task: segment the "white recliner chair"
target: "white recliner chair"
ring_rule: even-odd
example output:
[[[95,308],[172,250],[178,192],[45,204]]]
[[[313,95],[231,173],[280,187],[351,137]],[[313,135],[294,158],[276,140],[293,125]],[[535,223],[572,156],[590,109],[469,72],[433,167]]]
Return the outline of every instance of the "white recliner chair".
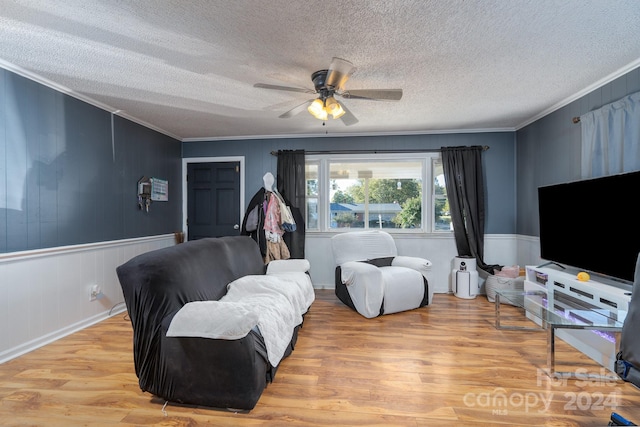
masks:
[[[429,282],[432,263],[424,258],[405,256],[398,256],[396,245],[390,234],[379,230],[340,233],[331,239],[333,253],[336,266],[335,273],[335,292],[339,299],[348,306],[367,318],[409,310],[431,304],[433,297],[433,285]]]

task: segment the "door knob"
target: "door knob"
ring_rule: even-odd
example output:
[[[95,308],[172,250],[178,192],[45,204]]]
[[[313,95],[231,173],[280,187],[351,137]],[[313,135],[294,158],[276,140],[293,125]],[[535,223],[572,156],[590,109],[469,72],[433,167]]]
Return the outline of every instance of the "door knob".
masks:
[[[235,224],[233,228],[235,229],[233,230],[238,230],[240,228],[238,224]]]

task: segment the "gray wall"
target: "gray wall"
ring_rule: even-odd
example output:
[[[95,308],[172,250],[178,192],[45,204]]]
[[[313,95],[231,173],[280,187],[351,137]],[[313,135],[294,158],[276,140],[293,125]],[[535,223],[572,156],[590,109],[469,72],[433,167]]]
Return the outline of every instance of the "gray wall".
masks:
[[[107,112],[0,68],[0,253],[169,233],[181,230],[181,149],[178,141],[119,117],[114,117],[112,138],[111,115]],[[580,125],[573,124],[571,119],[634,92],[640,91],[640,70],[636,69],[516,132],[359,137],[334,137],[186,142],[182,144],[182,157],[245,156],[247,170],[246,193],[249,198],[262,184],[262,177],[266,171],[276,172],[277,158],[269,152],[282,149],[331,150],[345,149],[430,148],[463,145],[488,145],[492,148],[483,155],[486,180],[487,216],[486,233],[538,236],[537,188],[542,185],[575,180],[580,178]],[[143,174],[169,180],[169,203],[153,203],[148,215],[137,210],[134,185]]]
[[[271,151],[301,149],[309,151],[343,150],[347,149],[362,150],[387,149],[437,149],[444,146],[459,146],[486,145],[491,148],[483,154],[483,164],[486,180],[485,184],[487,208],[487,222],[485,232],[493,234],[514,234],[516,225],[515,206],[515,134],[511,132],[495,132],[491,133],[469,133],[393,136],[334,137],[275,139],[183,142],[183,158],[207,157],[244,156],[246,161],[246,194],[249,199],[263,184],[261,179],[266,172],[272,172],[275,176],[277,169],[277,157],[270,154]]]
[[[517,158],[517,234],[533,236],[539,236],[537,189],[540,186],[577,180],[581,178],[581,125],[572,123],[572,118],[576,117],[615,101],[629,94],[640,91],[640,69],[636,69],[593,91],[560,109],[517,131],[516,136]]]
[[[114,117],[112,134],[111,114],[103,110],[0,68],[0,253],[172,233],[181,229],[181,149],[179,141],[119,117]],[[137,210],[136,183],[143,174],[169,180],[169,203],[153,203],[148,214]]]

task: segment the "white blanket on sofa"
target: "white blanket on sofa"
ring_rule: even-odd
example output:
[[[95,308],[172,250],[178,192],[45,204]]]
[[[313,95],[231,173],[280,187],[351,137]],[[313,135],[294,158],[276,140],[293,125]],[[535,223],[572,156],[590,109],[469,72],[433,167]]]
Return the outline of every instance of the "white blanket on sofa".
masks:
[[[308,310],[315,298],[312,284],[307,274],[300,272],[287,272],[274,274],[245,276],[230,283],[227,287],[227,294],[218,301],[204,301],[188,303],[174,316],[166,336],[183,336],[224,339],[237,339],[246,335],[257,324],[265,341],[269,361],[274,367],[279,364],[293,336],[294,328],[302,323],[302,315]]]
[[[245,304],[241,303],[214,301],[195,301],[186,304],[177,312],[171,322],[166,335],[170,337],[195,337],[232,340],[239,339],[247,335],[258,323],[258,314]]]

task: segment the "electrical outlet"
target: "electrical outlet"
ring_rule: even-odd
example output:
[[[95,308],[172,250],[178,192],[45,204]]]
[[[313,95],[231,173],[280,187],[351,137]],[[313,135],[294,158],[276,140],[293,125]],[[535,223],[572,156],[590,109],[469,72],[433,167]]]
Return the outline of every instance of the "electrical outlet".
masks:
[[[94,301],[101,297],[101,290],[100,286],[96,284],[97,285],[92,285],[90,289],[90,301]]]

